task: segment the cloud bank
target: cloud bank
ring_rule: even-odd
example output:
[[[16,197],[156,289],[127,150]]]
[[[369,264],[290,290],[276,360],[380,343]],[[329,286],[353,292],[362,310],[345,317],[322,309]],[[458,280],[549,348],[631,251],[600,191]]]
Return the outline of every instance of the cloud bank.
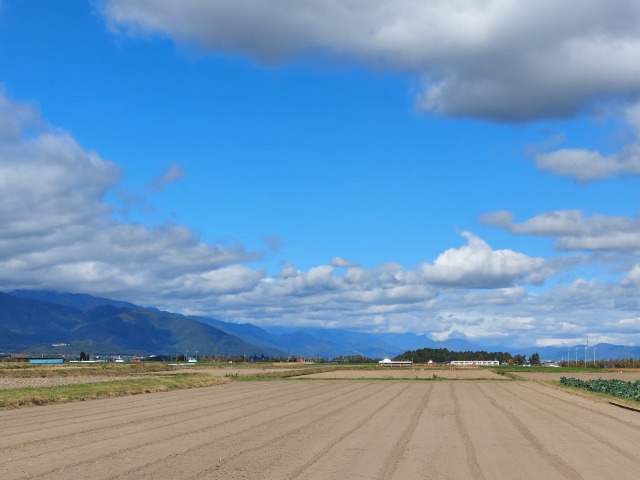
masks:
[[[536,156],[535,163],[538,169],[549,171],[557,175],[568,176],[579,182],[583,183],[620,176],[640,176],[640,103],[630,107],[621,115],[630,129],[633,140],[625,144],[616,152],[605,155],[598,151],[586,149],[561,149]]]
[[[499,211],[486,214],[479,219],[481,223],[504,229],[514,234],[523,235],[531,235],[556,238],[555,247],[559,250],[607,251],[617,253],[636,255],[640,255],[640,218],[618,217],[597,215],[587,218],[578,210],[561,210],[539,214],[521,223],[514,223],[513,214],[507,211]]]
[[[467,116],[506,122],[571,116],[595,103],[605,100],[633,101],[640,99],[640,63],[628,60],[640,57],[640,4],[632,0],[618,0],[613,9],[608,2],[585,0],[578,5],[568,0],[458,0],[452,1],[372,0],[364,4],[357,0],[274,1],[258,0],[184,0],[178,3],[171,0],[104,0],[101,11],[112,29],[130,35],[165,35],[182,44],[194,45],[203,52],[240,54],[267,64],[277,64],[309,54],[357,61],[374,69],[406,72],[421,79],[424,87],[417,100],[418,108],[451,116]],[[546,165],[562,165],[577,159],[559,158],[546,158]]]
[[[306,325],[388,331],[440,332],[439,318],[459,302],[506,307],[521,302],[526,295],[523,286],[542,281],[553,273],[545,260],[510,250],[494,250],[484,240],[469,232],[463,234],[466,245],[446,250],[434,260],[412,270],[393,262],[366,269],[355,262],[336,255],[330,263],[303,270],[287,263],[276,276],[249,265],[259,259],[257,254],[246,251],[242,246],[205,243],[187,227],[168,223],[152,227],[118,219],[114,206],[104,199],[117,186],[121,176],[120,169],[94,152],[86,150],[69,134],[49,126],[32,106],[13,102],[3,92],[0,96],[0,281],[0,290],[39,288],[93,293],[184,313],[201,314],[261,324]],[[490,298],[479,293],[471,300],[465,296],[470,288],[494,291]],[[455,320],[455,314],[451,324],[457,332],[467,320]],[[162,178],[175,178],[170,169]]]
[[[189,230],[178,225],[166,224],[153,228],[133,223],[118,222],[112,218],[113,207],[104,200],[106,193],[116,185],[120,178],[120,170],[112,163],[101,158],[97,153],[85,150],[69,134],[47,126],[32,107],[11,101],[0,92],[0,226],[0,284],[4,289],[45,287],[90,292],[101,292],[123,296],[153,294],[178,290],[196,276],[202,277],[203,282],[211,282],[212,273],[254,257],[240,246],[225,246],[203,243]]]

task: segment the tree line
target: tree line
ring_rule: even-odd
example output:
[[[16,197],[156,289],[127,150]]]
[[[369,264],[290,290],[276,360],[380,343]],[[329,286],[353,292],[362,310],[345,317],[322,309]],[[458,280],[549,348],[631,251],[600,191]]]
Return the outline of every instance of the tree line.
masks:
[[[522,355],[517,355],[513,356],[508,352],[465,351],[461,352],[451,351],[446,348],[425,348],[406,352],[394,358],[402,362],[411,360],[417,363],[425,363],[431,361],[438,363],[447,363],[453,361],[484,361],[497,360],[502,364],[512,364],[521,365],[527,363],[526,357]],[[540,365],[540,359],[538,354],[534,353],[529,358],[530,365]]]

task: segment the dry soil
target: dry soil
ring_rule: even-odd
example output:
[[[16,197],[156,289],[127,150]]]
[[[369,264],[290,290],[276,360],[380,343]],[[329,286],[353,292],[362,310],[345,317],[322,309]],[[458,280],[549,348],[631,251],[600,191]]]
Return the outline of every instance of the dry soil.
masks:
[[[220,386],[68,404],[0,411],[0,475],[4,480],[25,479],[241,479],[530,479],[638,479],[640,470],[640,414],[530,382],[481,380],[453,381],[294,380],[290,381],[235,382]]]

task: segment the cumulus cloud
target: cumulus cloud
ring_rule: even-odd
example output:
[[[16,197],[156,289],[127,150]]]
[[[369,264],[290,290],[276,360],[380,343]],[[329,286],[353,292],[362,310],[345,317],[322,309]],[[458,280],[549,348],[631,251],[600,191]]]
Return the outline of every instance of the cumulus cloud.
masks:
[[[640,103],[627,108],[622,115],[630,129],[634,139],[622,147],[619,151],[605,155],[598,151],[583,149],[560,149],[547,153],[538,154],[535,158],[535,163],[538,169],[550,171],[556,175],[568,176],[581,183],[621,176],[635,176],[640,175]]]
[[[623,281],[623,285],[636,285],[640,286],[640,265],[635,265],[627,274],[624,280]]]
[[[361,265],[358,263],[350,262],[347,260],[341,257],[334,257],[331,261],[331,265],[335,267],[347,268],[350,267],[358,267]]]
[[[253,0],[204,1],[186,0],[177,3],[172,0],[103,0],[102,11],[112,29],[132,35],[166,35],[183,44],[196,45],[201,51],[238,53],[272,64],[311,53],[358,61],[375,68],[408,72],[421,78],[425,86],[417,102],[421,108],[454,116],[470,116],[501,121],[522,121],[536,118],[565,117],[576,113],[591,102],[609,98],[637,99],[640,94],[640,63],[629,60],[640,57],[640,4],[632,0],[618,1],[615,8],[603,1],[585,0],[576,8],[575,2],[564,0],[521,1],[517,0],[457,1],[370,0],[365,9],[359,0],[319,0],[310,2]]]
[[[493,250],[485,241],[469,232],[464,232],[463,237],[467,239],[467,245],[457,249],[451,248],[440,254],[432,264],[422,264],[421,269],[421,274],[425,281],[437,285],[478,288],[494,288],[507,287],[522,283],[540,283],[551,274],[546,261],[540,258],[531,258],[521,253],[510,250]]]
[[[514,223],[512,214],[507,211],[499,211],[486,214],[479,219],[481,223],[504,229],[512,233],[541,236],[556,237],[555,247],[560,250],[590,250],[609,251],[636,254],[640,253],[640,218],[595,215],[586,219],[579,210],[562,210],[541,213],[521,223]]]
[[[0,86],[0,141],[13,141],[21,136],[26,129],[37,126],[40,122],[39,116],[35,107],[28,105],[11,102],[6,96],[4,88]]]
[[[613,323],[632,318],[639,305],[628,300],[640,297],[640,275],[636,266],[619,285],[602,285],[589,280],[536,297],[525,291],[524,285],[544,281],[554,270],[547,261],[510,250],[493,250],[484,240],[465,232],[466,246],[446,250],[433,261],[413,270],[394,262],[366,269],[338,256],[329,264],[301,270],[288,263],[272,278],[264,270],[252,268],[244,263],[257,257],[239,245],[204,243],[191,229],[170,223],[152,227],[116,219],[105,195],[117,185],[122,172],[114,164],[83,148],[72,136],[45,124],[34,107],[9,100],[2,92],[0,100],[0,289],[37,288],[94,293],[170,310],[261,324],[307,325],[401,332],[405,331],[426,332],[445,338],[465,332],[471,340],[496,338],[496,331],[515,344],[530,341],[530,331],[550,339],[581,335],[606,314]],[[585,219],[577,212],[557,212],[516,225],[508,211],[487,216],[494,224],[523,233],[582,235],[597,232],[604,240],[606,232],[637,232],[637,220],[604,217]]]
[[[0,230],[0,288],[7,290],[15,288],[42,288],[111,294],[142,300],[174,291],[180,285],[195,284],[194,277],[200,278],[199,292],[208,287],[214,292],[233,290],[242,282],[255,283],[258,272],[251,275],[230,267],[253,257],[239,245],[224,246],[204,243],[188,228],[171,224],[152,227],[113,220],[113,207],[105,201],[103,196],[119,182],[120,171],[114,164],[101,158],[97,153],[86,150],[68,134],[49,127],[30,106],[11,101],[1,92],[0,97]]]
[[[569,176],[582,183],[625,175],[640,175],[640,143],[633,143],[624,147],[620,152],[605,156],[599,152],[583,149],[562,149],[537,156],[535,162],[537,167],[541,170],[548,170],[557,175],[564,176]]]

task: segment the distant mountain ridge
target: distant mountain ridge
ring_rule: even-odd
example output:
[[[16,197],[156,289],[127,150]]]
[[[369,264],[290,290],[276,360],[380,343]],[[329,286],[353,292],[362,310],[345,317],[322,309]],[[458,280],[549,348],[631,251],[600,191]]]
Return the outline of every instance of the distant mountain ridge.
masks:
[[[82,311],[87,311],[97,307],[108,305],[120,308],[141,308],[130,302],[117,301],[105,298],[92,296],[93,295],[78,293],[62,293],[49,290],[14,290],[8,293],[17,297],[66,306]]]
[[[261,327],[251,324],[239,324],[208,317],[188,316],[86,294],[33,290],[18,290],[0,294],[0,352],[25,352],[29,351],[69,353],[78,353],[80,348],[95,353],[113,353],[170,354],[199,351],[200,354],[314,357],[333,358],[338,356],[393,357],[410,350],[425,348],[446,348],[452,351],[502,351],[529,356],[533,353],[539,353],[541,359],[555,361],[569,357],[574,361],[577,349],[578,361],[584,361],[584,345],[565,347],[533,347],[513,349],[508,346],[480,346],[459,338],[437,343],[425,335],[406,333],[370,333],[345,330],[278,326]],[[595,346],[598,359],[640,357],[640,347],[600,344]],[[587,353],[589,360],[593,360],[593,346],[589,346]],[[51,347],[65,343],[71,345]]]
[[[77,353],[74,346],[82,345],[94,354],[123,353],[156,354],[167,354],[191,352],[212,353],[216,352],[222,355],[283,355],[278,349],[258,347],[235,336],[207,324],[193,320],[181,315],[144,308],[128,303],[88,296],[62,293],[59,297],[53,292],[34,292],[16,291],[16,295],[0,293],[0,352],[21,352],[36,351],[46,353]]]

